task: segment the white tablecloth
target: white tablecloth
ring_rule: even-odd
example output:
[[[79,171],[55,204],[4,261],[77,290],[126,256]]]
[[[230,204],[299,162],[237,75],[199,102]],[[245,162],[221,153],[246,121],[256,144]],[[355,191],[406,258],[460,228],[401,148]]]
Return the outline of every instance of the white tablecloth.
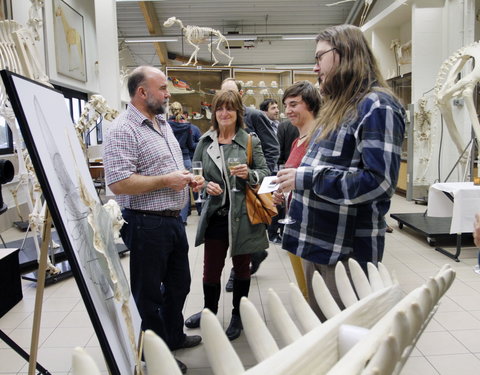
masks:
[[[450,231],[451,234],[462,233],[472,233],[476,213],[480,213],[480,186],[474,186],[472,182],[454,182],[452,183],[437,183],[432,185],[429,190],[427,216],[438,217],[452,217],[452,221]],[[445,193],[445,192],[453,196],[453,203]]]

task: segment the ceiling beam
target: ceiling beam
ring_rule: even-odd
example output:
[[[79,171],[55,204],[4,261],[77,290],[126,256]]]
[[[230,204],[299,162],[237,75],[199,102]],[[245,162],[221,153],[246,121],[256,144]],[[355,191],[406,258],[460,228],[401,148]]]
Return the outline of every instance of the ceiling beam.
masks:
[[[158,36],[163,34],[153,3],[149,1],[140,1],[139,5],[146,23],[147,28],[150,35]],[[168,52],[164,44],[165,43],[155,42],[153,44],[162,66],[166,66],[168,63]]]

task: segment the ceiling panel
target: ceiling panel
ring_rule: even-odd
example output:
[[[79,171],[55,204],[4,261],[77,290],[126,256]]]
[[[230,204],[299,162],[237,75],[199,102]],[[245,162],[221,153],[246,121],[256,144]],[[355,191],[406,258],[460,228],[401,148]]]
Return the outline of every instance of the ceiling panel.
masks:
[[[164,1],[154,1],[153,6],[165,36],[182,36],[180,27],[176,24],[170,28],[163,27],[163,22],[174,15],[185,24],[214,28],[225,34],[236,32],[241,34],[260,35],[257,41],[248,43],[252,48],[230,49],[231,54],[234,58],[233,65],[249,66],[254,65],[270,66],[275,65],[313,65],[313,55],[315,44],[313,40],[284,41],[269,37],[273,34],[316,34],[330,25],[342,24],[346,21],[355,5],[355,1],[348,1],[335,6],[327,7],[326,5],[336,0],[269,0],[249,1],[227,0],[218,1],[208,0],[166,0]],[[117,2],[117,21],[119,38],[148,36],[149,34],[138,2]],[[129,44],[120,43],[120,48],[128,48],[133,58],[130,64],[137,65],[145,64],[160,65],[153,43]],[[165,44],[168,51],[176,55],[189,57],[194,49],[180,37],[178,42],[169,42]],[[200,45],[198,58],[205,61],[212,61],[206,45]],[[219,55],[220,64],[226,64],[227,59]],[[221,51],[229,52],[222,46]]]

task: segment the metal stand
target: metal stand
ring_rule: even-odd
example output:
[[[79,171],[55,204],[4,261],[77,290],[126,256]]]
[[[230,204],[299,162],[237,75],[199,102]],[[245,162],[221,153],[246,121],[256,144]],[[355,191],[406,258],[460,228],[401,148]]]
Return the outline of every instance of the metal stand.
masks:
[[[28,362],[30,361],[30,357],[28,353],[24,350],[15,342],[1,330],[0,331],[0,339],[6,343],[9,346],[18,354]],[[52,374],[37,362],[35,362],[36,364],[35,368],[39,371],[39,374],[50,375]]]
[[[445,249],[438,247],[435,248],[435,250],[451,258],[457,262],[459,262],[459,260],[458,258],[461,252],[461,245],[462,237],[462,233],[457,233],[456,238],[456,252],[457,253],[453,254]]]

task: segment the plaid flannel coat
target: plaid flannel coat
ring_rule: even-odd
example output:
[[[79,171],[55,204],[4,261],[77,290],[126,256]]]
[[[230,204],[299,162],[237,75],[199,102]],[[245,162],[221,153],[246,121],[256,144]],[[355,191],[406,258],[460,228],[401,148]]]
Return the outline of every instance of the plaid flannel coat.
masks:
[[[297,223],[285,226],[282,248],[287,250],[311,262],[321,264],[334,264],[351,256],[362,264],[369,261],[376,263],[381,260],[383,255],[386,224],[384,218],[390,206],[390,199],[395,190],[398,178],[402,143],[405,129],[405,112],[401,105],[391,95],[381,92],[371,92],[358,105],[358,115],[355,119],[342,123],[340,127],[326,138],[316,142],[313,136],[308,150],[296,174],[295,189],[291,202],[290,213]]]

